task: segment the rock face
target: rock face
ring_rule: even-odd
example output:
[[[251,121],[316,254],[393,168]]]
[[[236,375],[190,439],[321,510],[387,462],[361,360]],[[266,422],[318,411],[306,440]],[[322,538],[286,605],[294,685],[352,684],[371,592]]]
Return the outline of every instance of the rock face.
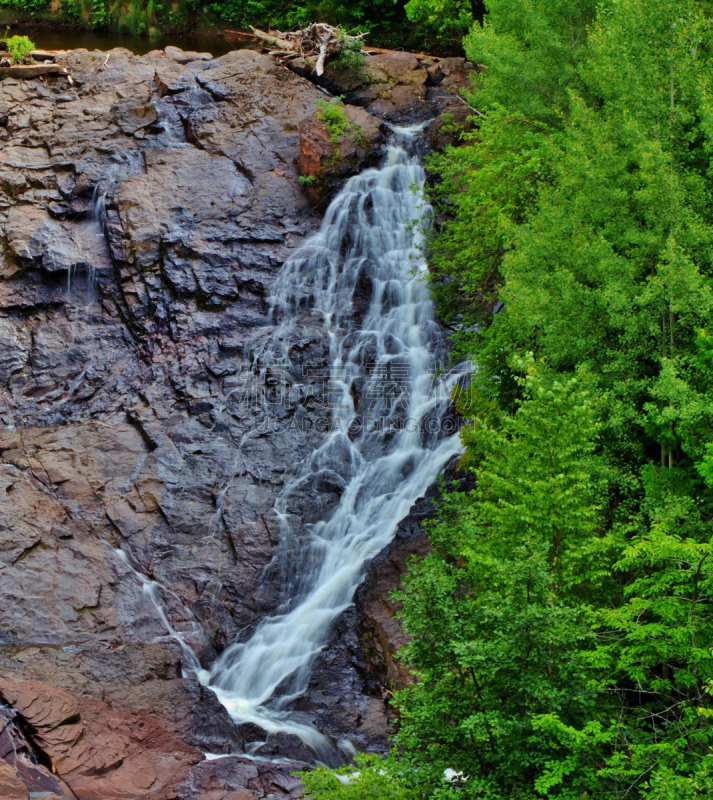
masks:
[[[316,432],[283,423],[302,411],[297,397],[290,406],[273,404],[249,363],[272,326],[266,298],[282,260],[319,224],[295,177],[299,121],[313,113],[319,92],[312,84],[255,52],[241,51],[210,61],[201,55],[155,52],[141,58],[118,48],[108,53],[73,51],[61,60],[73,79],[0,80],[0,236],[0,676],[38,690],[30,705],[2,691],[20,731],[33,727],[17,772],[29,780],[39,769],[49,791],[69,797],[172,797],[201,752],[242,752],[241,735],[212,694],[181,674],[181,638],[206,660],[277,603],[278,587],[260,580],[277,540],[278,526],[271,510],[286,466],[313,451]],[[42,730],[32,721],[54,709],[59,697],[73,709],[67,720]],[[324,342],[315,328],[300,345],[307,359],[323,358]]]
[[[33,681],[0,680],[0,695],[30,728],[33,745],[51,762],[53,772],[65,783],[78,798],[101,798],[105,800],[118,800],[129,797],[142,797],[148,800],[170,800],[175,797],[177,787],[192,765],[203,759],[201,753],[166,733],[154,719],[110,710],[103,702],[87,697],[78,697],[49,685]]]
[[[471,77],[483,68],[468,62],[463,58],[418,59],[414,54],[397,51],[366,57],[364,67],[358,71],[344,71],[328,66],[321,82],[334,93],[344,95],[346,103],[365,108],[372,115],[389,123],[400,125],[408,125],[432,119],[447,110],[465,106],[461,96],[461,90],[471,88]],[[290,67],[301,74],[310,74],[307,68],[297,60]]]
[[[274,327],[268,296],[281,264],[320,222],[296,177],[304,119],[312,119],[321,92],[306,79],[254,51],[240,50],[217,59],[172,48],[138,57],[121,48],[105,53],[72,50],[59,60],[70,76],[0,80],[0,652],[0,797],[27,798],[29,791],[72,799],[243,800],[299,796],[294,764],[245,760],[242,734],[212,693],[183,671],[189,649],[205,664],[280,603],[279,564],[270,566],[281,529],[273,507],[287,468],[311,454],[320,438],[319,414],[302,367],[324,364],[329,349],[320,323],[305,312],[294,343],[291,369],[260,371],[254,364]],[[383,747],[386,722],[379,689],[364,695],[366,662],[352,654],[362,643],[364,611],[348,611],[302,705],[316,714],[325,732],[375,750]],[[370,113],[392,120],[402,96],[435,91],[463,66],[434,75],[402,54],[370,64],[381,83],[357,87],[350,116],[374,145],[382,135]],[[334,487],[324,486],[290,506],[297,541],[336,498]],[[296,743],[275,738],[266,744],[266,757],[300,758]],[[364,159],[356,140],[337,171],[339,179]],[[381,657],[390,682],[388,621],[384,618]],[[389,96],[357,94],[388,85]],[[204,762],[205,751],[226,757]]]

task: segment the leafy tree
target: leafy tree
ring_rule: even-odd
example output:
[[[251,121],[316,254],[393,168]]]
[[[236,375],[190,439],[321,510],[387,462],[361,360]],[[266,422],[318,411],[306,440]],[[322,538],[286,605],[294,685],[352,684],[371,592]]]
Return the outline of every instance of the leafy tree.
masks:
[[[408,19],[418,27],[419,31],[427,41],[434,40],[440,44],[453,45],[460,45],[462,39],[472,25],[476,15],[482,16],[482,3],[469,0],[410,0],[404,8]]]
[[[410,570],[402,597],[404,624],[413,638],[404,656],[416,668],[420,681],[397,696],[402,721],[395,743],[408,754],[408,773],[403,762],[373,764],[351,782],[369,797],[382,797],[386,783],[415,787],[422,792],[455,791],[442,777],[448,768],[469,778],[459,788],[459,797],[537,797],[533,785],[564,748],[547,734],[539,734],[539,717],[556,711],[573,725],[591,724],[592,709],[603,688],[587,655],[595,646],[595,638],[587,622],[589,604],[594,597],[610,597],[617,591],[608,573],[616,546],[599,535],[603,472],[593,453],[598,426],[586,374],[562,382],[530,358],[515,365],[525,373],[519,380],[524,396],[514,415],[501,414],[495,425],[478,420],[467,435],[477,485],[473,492],[448,494],[439,521],[428,528],[434,551]],[[576,797],[593,788],[595,768],[588,768],[566,778]]]

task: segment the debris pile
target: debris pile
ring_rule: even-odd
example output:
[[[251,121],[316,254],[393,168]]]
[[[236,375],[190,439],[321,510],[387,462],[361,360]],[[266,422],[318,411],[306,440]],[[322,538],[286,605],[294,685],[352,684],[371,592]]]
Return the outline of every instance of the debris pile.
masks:
[[[282,33],[278,31],[272,32],[264,32],[255,28],[251,29],[256,37],[267,42],[274,49],[270,51],[270,55],[288,57],[295,57],[299,55],[305,57],[318,55],[315,71],[318,76],[322,76],[327,58],[346,50],[360,50],[362,39],[368,34],[364,33],[353,36],[346,33],[342,30],[325,23],[312,23],[305,28],[292,32]]]

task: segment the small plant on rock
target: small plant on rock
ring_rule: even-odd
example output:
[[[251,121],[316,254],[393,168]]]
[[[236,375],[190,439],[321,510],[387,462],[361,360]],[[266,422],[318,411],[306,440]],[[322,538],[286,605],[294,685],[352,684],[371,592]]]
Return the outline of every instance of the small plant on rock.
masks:
[[[11,60],[13,64],[20,64],[24,62],[29,54],[29,53],[36,49],[34,43],[26,36],[15,36],[4,39]]]
[[[333,62],[333,66],[336,70],[347,72],[352,80],[356,80],[361,76],[365,61],[364,55],[361,52],[361,40],[349,37],[345,29],[339,28],[339,36],[342,48],[338,56]]]
[[[328,101],[320,99],[316,101],[317,109],[315,113],[315,117],[323,122],[326,130],[329,135],[329,140],[332,145],[338,146],[339,142],[339,138],[349,126],[350,122],[343,105],[340,97],[334,97]]]

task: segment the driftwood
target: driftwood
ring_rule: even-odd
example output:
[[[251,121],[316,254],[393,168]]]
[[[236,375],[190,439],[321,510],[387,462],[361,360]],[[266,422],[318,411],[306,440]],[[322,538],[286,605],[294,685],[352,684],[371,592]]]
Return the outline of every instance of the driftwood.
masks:
[[[369,46],[368,48],[361,50],[362,54],[367,55],[373,55],[388,54],[394,52],[401,52],[390,49],[374,47]],[[443,59],[442,57],[418,53],[410,53],[419,61],[429,59],[437,62]]]
[[[65,68],[55,64],[39,64],[37,65],[19,65],[4,67],[0,67],[0,78],[10,77],[17,78],[32,78],[49,74],[53,74],[70,75]]]
[[[231,40],[235,39],[241,41],[254,41],[259,38],[252,32],[236,31],[226,29],[224,32],[227,39]]]
[[[31,58],[35,61],[46,62],[55,62],[55,56],[54,52],[42,50],[35,50],[30,53]]]
[[[278,33],[267,33],[255,28],[251,28],[257,38],[262,40],[274,47],[275,46],[281,50],[285,50],[293,52],[294,48],[291,42],[282,38],[282,35]]]
[[[327,58],[340,52],[351,43],[360,43],[366,34],[351,36],[325,23],[313,23],[305,28],[297,31],[284,33],[279,31],[267,32],[252,28],[254,35],[258,38],[268,43],[273,49],[273,54],[285,56],[291,53],[296,55],[307,56],[318,56],[315,69],[317,75],[322,76]]]
[[[336,28],[325,23],[313,23],[303,29],[291,32],[270,31],[266,32],[252,27],[252,34],[226,30],[226,36],[233,37],[243,40],[256,39],[266,42],[270,47],[269,55],[288,59],[300,55],[305,57],[318,55],[315,67],[316,74],[321,77],[327,59],[343,50],[350,45],[360,44],[367,34],[363,33],[355,36],[348,35]],[[398,52],[389,49],[370,46],[366,48],[359,47],[360,51],[365,56]],[[431,59],[436,62],[440,61],[441,57],[415,53],[414,55],[417,60]]]

